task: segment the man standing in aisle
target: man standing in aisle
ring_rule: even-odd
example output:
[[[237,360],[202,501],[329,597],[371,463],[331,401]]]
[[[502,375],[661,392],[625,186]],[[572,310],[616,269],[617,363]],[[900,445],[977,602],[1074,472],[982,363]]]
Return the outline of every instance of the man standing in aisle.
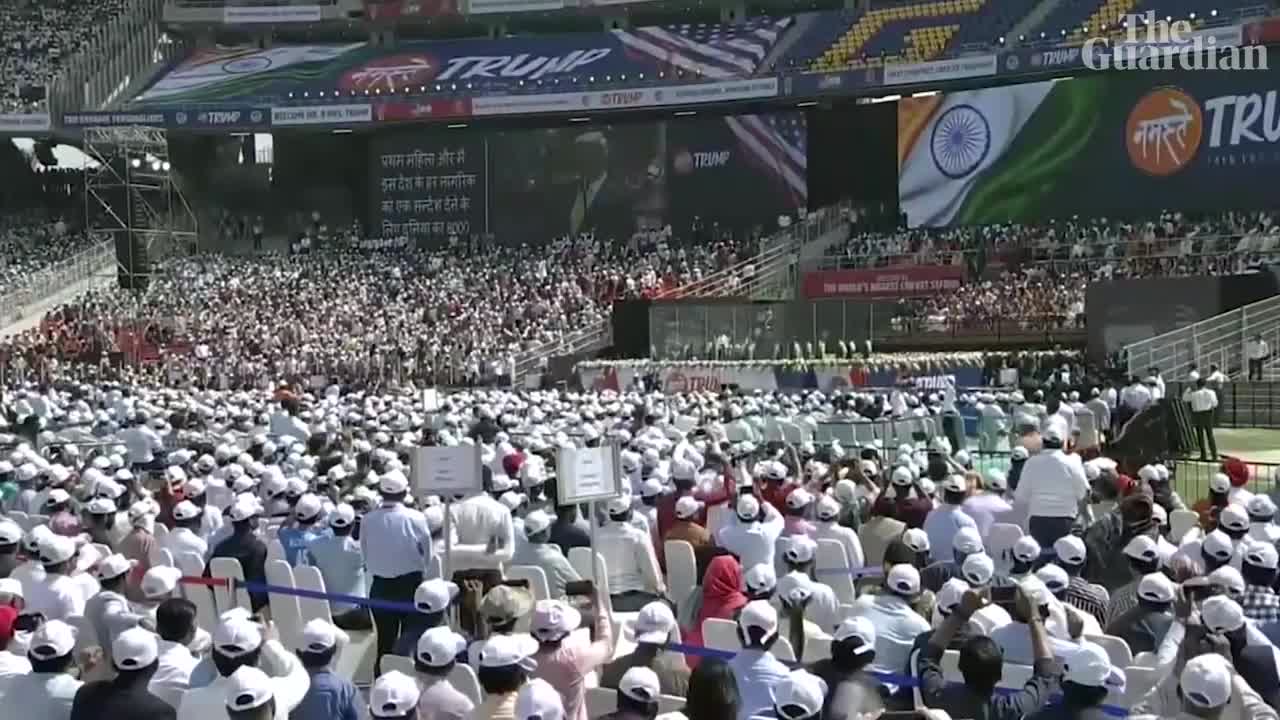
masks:
[[[1262,381],[1262,368],[1263,364],[1270,352],[1268,343],[1263,339],[1261,334],[1256,334],[1251,342],[1247,343],[1246,353],[1248,360],[1248,381]]]
[[[382,475],[379,486],[383,501],[382,506],[364,516],[361,528],[361,546],[367,571],[372,577],[369,598],[409,605],[413,603],[416,590],[432,557],[432,539],[425,516],[419,511],[405,506],[404,501],[409,490],[409,480],[397,469]],[[392,652],[405,617],[399,612],[374,609],[372,613],[377,636],[377,652],[375,664],[375,676],[381,675],[381,657]]]
[[[1028,517],[1028,532],[1043,547],[1051,547],[1057,539],[1069,534],[1083,502],[1089,495],[1090,487],[1079,455],[1064,453],[1067,434],[1064,423],[1050,421],[1042,436],[1043,449],[1025,462],[1015,496],[1015,506],[1027,509]]]
[[[1200,460],[1217,460],[1218,454],[1213,427],[1213,422],[1218,402],[1217,396],[1213,389],[1208,388],[1206,378],[1201,378],[1196,381],[1196,389],[1189,393],[1188,400],[1191,406],[1192,417],[1200,450]]]

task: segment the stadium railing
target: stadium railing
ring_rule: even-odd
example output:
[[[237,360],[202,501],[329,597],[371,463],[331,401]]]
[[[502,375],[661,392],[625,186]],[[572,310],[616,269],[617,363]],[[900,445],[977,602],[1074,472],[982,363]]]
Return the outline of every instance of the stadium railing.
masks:
[[[1216,365],[1230,376],[1244,371],[1246,344],[1256,336],[1261,336],[1274,349],[1280,341],[1280,296],[1275,296],[1218,315],[1123,347],[1130,376],[1144,377],[1155,366],[1167,380],[1184,380],[1194,367],[1207,369],[1209,365]]]
[[[790,274],[792,264],[799,259],[801,250],[807,243],[816,241],[846,221],[847,206],[839,204],[810,213],[801,221],[778,232],[762,243],[762,253],[701,279],[661,294],[657,299],[710,298],[777,299],[779,280],[794,282],[794,277],[778,277]],[[514,376],[517,382],[538,371],[554,355],[574,355],[604,348],[612,341],[612,321],[608,319],[554,341],[530,348],[517,357]]]
[[[32,307],[44,301],[55,294],[87,279],[115,260],[115,249],[113,241],[104,241],[35,273],[26,285],[0,297],[0,327],[19,321],[29,313]]]

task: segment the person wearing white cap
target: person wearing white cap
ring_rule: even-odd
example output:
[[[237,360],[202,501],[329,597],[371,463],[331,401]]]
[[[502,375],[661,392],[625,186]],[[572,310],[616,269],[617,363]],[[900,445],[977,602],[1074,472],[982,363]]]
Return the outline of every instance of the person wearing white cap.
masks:
[[[1250,527],[1249,536],[1257,541],[1270,543],[1274,545],[1280,544],[1280,525],[1275,524],[1277,508],[1271,497],[1261,494],[1257,494],[1248,503],[1246,507],[1250,521]]]
[[[536,678],[523,685],[517,695],[514,711],[514,720],[566,720],[560,694],[548,683],[540,678]],[[420,713],[419,720],[426,720]]]
[[[0,518],[0,579],[9,577],[13,570],[22,564],[18,554],[19,545],[22,539],[23,532],[20,526],[7,518]]]
[[[1111,691],[1123,692],[1126,679],[1123,670],[1113,667],[1105,650],[1093,643],[1085,642],[1076,651],[1063,656],[1062,699],[1053,706],[1027,716],[1029,720],[1102,720],[1108,716],[1102,705]]]
[[[830,656],[811,665],[807,670],[822,680],[828,688],[823,707],[824,714],[835,707],[852,715],[856,713],[876,713],[883,705],[880,694],[880,682],[865,672],[875,657],[876,637],[876,627],[865,617],[853,617],[843,620],[835,629],[830,640]]]
[[[690,671],[683,655],[664,650],[664,645],[681,641],[676,618],[669,605],[661,601],[656,601],[643,607],[636,616],[634,622],[624,627],[627,637],[636,643],[636,649],[630,653],[622,655],[605,665],[600,674],[600,687],[616,688],[623,675],[630,668],[640,666],[647,667],[655,672],[659,679],[663,694],[683,697],[687,694]]]
[[[517,693],[536,667],[533,657],[538,648],[538,642],[528,635],[518,634],[513,635],[499,634],[474,644],[471,651],[473,664],[478,666],[477,675],[484,694],[482,702],[475,709],[468,720],[509,720],[514,717],[514,709]]]
[[[197,506],[201,511],[201,522],[197,532],[207,543],[222,529],[225,521],[220,508],[210,503],[209,492],[231,494],[224,481],[215,481],[207,482],[203,477],[190,478],[183,487],[183,494],[186,500]],[[232,496],[227,498],[227,505],[233,500]]]
[[[974,520],[981,536],[986,537],[991,525],[997,522],[1008,522],[1014,508],[1005,497],[1008,487],[1005,473],[997,469],[990,469],[977,479],[978,487],[965,500],[962,506],[963,511]]]
[[[297,657],[276,640],[264,638],[264,627],[246,616],[241,609],[224,613],[212,634],[211,663],[216,670],[216,677],[207,685],[197,686],[198,667],[192,670],[191,689],[183,694],[177,716],[186,720],[222,720],[227,709],[245,711],[260,707],[268,701],[261,697],[246,707],[241,702],[233,706],[229,701],[236,696],[234,675],[246,669],[264,673],[270,669],[267,697],[273,699],[273,710],[265,717],[285,720],[299,704],[309,689],[310,681],[307,671]]]
[[[513,565],[540,567],[547,578],[549,597],[560,598],[564,596],[567,583],[581,580],[580,576],[558,547],[550,543],[551,531],[555,518],[544,510],[533,510],[524,519],[525,542],[518,545],[513,558]]]
[[[660,694],[660,685],[656,674],[647,667],[633,667],[624,674],[619,683],[617,698],[617,710],[601,716],[599,720],[654,720],[658,714]]]
[[[142,576],[150,566],[150,557],[157,552],[155,546],[158,541],[154,535],[157,508],[152,501],[147,500],[133,503],[128,510],[130,531],[115,549],[134,564],[134,569],[130,574],[126,595],[131,599],[136,600],[142,599],[137,586]]]
[[[420,636],[413,655],[417,680],[421,693],[418,710],[418,720],[454,720],[467,717],[474,709],[473,702],[450,683],[449,678],[461,654],[467,649],[467,640],[447,626],[438,626],[429,629]]]
[[[332,670],[331,665],[336,655],[348,641],[346,634],[324,619],[317,618],[311,620],[302,628],[301,645],[297,650],[297,654],[310,676],[310,685],[299,705],[290,715],[290,720],[358,720],[361,701],[360,694],[350,679],[340,676]]]
[[[961,528],[951,536],[951,543],[947,546],[934,546],[930,537],[930,546],[939,550],[937,561],[921,569],[921,584],[923,588],[936,593],[946,581],[955,577],[962,577],[961,569],[966,559],[972,555],[985,553],[982,539],[975,526]],[[941,557],[942,547],[951,547],[951,558]]]
[[[125,631],[136,626],[143,617],[131,611],[130,604],[124,593],[128,575],[133,565],[120,554],[112,554],[99,561],[95,569],[95,573],[101,585],[101,590],[86,602],[84,616],[93,628],[101,646],[107,663],[112,661],[112,646],[115,638]]]
[[[738,498],[734,507],[734,516],[718,533],[717,544],[739,557],[743,567],[748,568],[758,564],[774,566],[776,545],[785,528],[785,521],[772,504],[762,502],[753,495],[745,494]]]
[[[596,549],[603,557],[608,576],[608,586],[612,595],[612,606],[615,612],[636,612],[646,604],[663,596],[666,591],[665,581],[658,564],[650,533],[641,530],[629,522],[633,512],[629,496],[620,496],[605,503],[608,520],[596,533]]]
[[[1268,623],[1280,621],[1280,597],[1275,590],[1278,573],[1278,553],[1275,545],[1269,543],[1246,540],[1242,547],[1242,561],[1240,572],[1246,584],[1246,588],[1240,604],[1247,618],[1257,623]]]
[[[0,701],[8,710],[6,716],[47,720],[70,720],[75,695],[83,684],[68,673],[74,666],[75,629],[60,620],[49,620],[32,633],[27,656],[32,668],[31,673],[0,676]]]
[[[451,570],[484,569],[494,569],[511,563],[516,547],[515,527],[511,512],[504,504],[496,499],[510,488],[497,485],[500,476],[485,471],[487,492],[480,493],[452,505],[452,527],[456,535],[456,541],[452,547]]]
[[[452,582],[437,578],[425,580],[415,589],[413,604],[418,613],[405,617],[401,625],[401,634],[395,644],[393,652],[401,656],[411,656],[421,634],[428,629],[447,623],[446,613],[458,597],[460,590],[459,586]]]
[[[87,523],[85,529],[89,536],[91,542],[105,545],[113,548],[121,541],[129,529],[124,514],[120,512],[114,500],[106,497],[95,497],[82,505],[82,510]]]
[[[1024,535],[1015,542],[1011,552],[1013,562],[1009,575],[1014,582],[1019,582],[1025,577],[1034,573],[1034,567],[1039,562],[1041,551],[1039,543],[1029,535]]]
[[[806,670],[793,670],[774,687],[773,707],[771,716],[783,720],[809,720],[817,718],[827,705],[828,685],[824,680]],[[839,706],[842,713],[845,707]]]
[[[250,666],[240,666],[227,680],[223,701],[225,716],[232,720],[271,720],[277,716],[275,695],[271,678],[257,668]]]
[[[959,474],[950,474],[945,477],[940,486],[942,493],[941,502],[935,504],[927,516],[922,527],[929,538],[930,546],[936,548],[947,548],[953,546],[953,540],[959,531],[967,528],[973,530],[980,539],[977,523],[961,508],[968,496],[968,483],[964,476]]]
[[[189,646],[193,645],[198,632],[205,633],[196,624],[196,606],[184,598],[171,598],[162,602],[157,608],[155,614],[155,626],[158,637],[158,666],[149,683],[148,690],[166,702],[176,710],[180,705],[184,692],[189,689],[191,676],[198,662]]]
[[[1153,572],[1140,579],[1136,593],[1136,605],[1122,615],[1114,616],[1105,633],[1125,640],[1134,654],[1142,652],[1153,652],[1158,649],[1173,623],[1173,603],[1178,589],[1163,573]]]
[[[907,658],[917,637],[930,628],[929,622],[914,609],[912,604],[921,593],[920,574],[916,568],[908,564],[902,563],[890,566],[883,580],[883,590],[879,593],[860,596],[855,602],[849,616],[868,618],[877,628],[876,657],[871,669],[877,671],[898,674],[906,667]]]
[[[1000,648],[1005,662],[1031,665],[1036,657],[1031,625],[1035,623],[1037,617],[1041,618],[1047,633],[1052,656],[1063,657],[1078,648],[1077,644],[1066,639],[1070,635],[1065,607],[1057,600],[1039,577],[1033,574],[1019,582],[1019,595],[1024,601],[1014,603],[1012,609],[1006,607],[1012,622],[991,631],[990,637]]]
[[[116,675],[114,679],[86,683],[80,688],[75,697],[71,714],[73,720],[96,718],[102,720],[172,720],[176,717],[174,708],[148,690],[148,684],[157,667],[158,645],[156,636],[147,630],[135,627],[118,635],[112,643],[110,655]]]
[[[58,535],[46,535],[40,540],[38,550],[40,563],[44,568],[45,577],[26,592],[27,611],[42,613],[46,619],[65,619],[74,615],[83,615],[86,599],[83,590],[71,574],[75,562],[76,544],[71,538]]]
[[[356,515],[352,506],[346,503],[340,503],[329,513],[328,524],[331,534],[317,538],[308,544],[304,556],[305,563],[318,569],[325,582],[325,587],[330,593],[354,596],[364,595],[366,591],[364,562],[360,544],[352,535],[355,525]],[[371,618],[368,610],[362,606],[353,605],[334,600],[329,603],[335,626],[345,630],[368,630],[371,626]]]
[[[712,535],[705,525],[698,519],[704,514],[705,504],[692,495],[685,495],[676,499],[673,508],[673,519],[669,524],[662,542],[673,541],[681,541],[688,542],[696,552],[701,548],[707,548],[713,544]]]
[[[834,540],[843,545],[850,569],[859,569],[865,566],[866,561],[862,545],[857,532],[852,528],[840,524],[839,519],[842,509],[839,501],[830,495],[825,494],[819,497],[815,507],[815,530],[813,537],[815,541],[826,540]]]
[[[332,531],[320,523],[324,513],[324,505],[319,495],[307,493],[299,498],[293,509],[294,524],[281,527],[277,534],[285,553],[285,559],[292,565],[299,565],[309,546],[320,539],[332,536]]]
[[[996,694],[995,689],[1002,676],[1004,656],[1000,647],[992,638],[982,634],[971,635],[960,648],[960,669],[964,683],[951,684],[944,679],[941,667],[942,657],[954,638],[976,613],[980,612],[986,604],[985,597],[968,589],[940,627],[930,635],[926,646],[917,659],[915,670],[921,685],[920,693],[926,705],[945,709],[956,717],[981,717],[993,720],[1018,720],[1044,706],[1057,688],[1056,676],[1058,671],[1043,622],[1038,613],[1028,613],[1032,619],[1030,624],[1033,653],[1033,674],[1020,691],[1013,694]],[[1025,607],[1030,603],[1019,589],[1017,603]]]
[[[780,559],[784,575],[779,581],[779,591],[789,589],[798,583],[808,588],[811,596],[806,601],[804,616],[815,625],[822,635],[826,635],[841,620],[840,603],[832,588],[826,584],[815,581],[817,542],[806,535],[794,535],[780,542]]]
[[[1136,720],[1162,720],[1166,718],[1201,718],[1207,720],[1277,720],[1279,716],[1274,706],[1268,705],[1221,653],[1225,651],[1221,646],[1222,640],[1210,637],[1197,642],[1194,648],[1188,643],[1182,650],[1181,655],[1186,658],[1180,670],[1168,673],[1132,707],[1130,717]]]
[[[421,511],[406,506],[405,501],[410,489],[408,479],[400,472],[388,472],[380,480],[380,489],[383,501],[382,506],[370,512],[362,518],[360,544],[367,572],[372,577],[369,595],[371,599],[410,604],[432,558],[433,548],[430,530]],[[377,635],[377,650],[374,674],[381,674],[381,656],[392,652],[406,618],[401,613],[374,609],[372,615]],[[502,514],[510,523],[510,514],[502,507]]]
[[[228,516],[231,521],[231,535],[212,548],[210,559],[223,557],[239,560],[246,582],[266,583],[265,566],[267,559],[267,546],[256,532],[262,508],[258,500],[249,496],[241,495],[232,505],[228,512]],[[252,609],[255,613],[268,604],[268,598],[265,593],[249,592]]]
[[[1104,587],[1088,582],[1081,576],[1085,568],[1087,553],[1084,541],[1077,536],[1069,535],[1058,539],[1053,546],[1059,564],[1070,579],[1063,598],[1064,603],[1092,615],[1104,628],[1107,622],[1107,609],[1109,602],[1109,597]]]
[[[203,520],[203,509],[188,500],[184,500],[173,507],[171,514],[175,525],[161,543],[163,548],[168,550],[176,560],[182,553],[194,553],[203,559],[208,553],[207,541],[199,534]]]
[[[612,657],[614,649],[612,626],[607,609],[603,604],[606,600],[597,592],[591,609],[596,621],[592,640],[588,641],[570,635],[581,625],[581,613],[565,601],[552,599],[539,600],[535,605],[530,624],[530,633],[541,645],[533,658],[537,665],[533,675],[548,681],[561,693],[567,720],[588,720],[583,681],[586,675],[597,670]]]
[[[1027,460],[1022,469],[1015,495],[1015,505],[1026,508],[1029,533],[1044,547],[1049,547],[1059,538],[1069,534],[1075,519],[1089,496],[1090,489],[1080,456],[1063,452],[1068,437],[1057,425],[1051,424],[1042,435],[1042,450]]]
[[[164,446],[162,438],[147,422],[148,416],[140,411],[126,429],[119,433],[119,439],[125,446],[127,450],[127,460],[131,469],[136,472],[146,470],[163,470],[163,464],[156,461],[156,454],[163,452]]]
[[[736,679],[741,700],[737,720],[746,720],[752,716],[772,708],[771,687],[788,674],[788,668],[769,652],[779,636],[779,620],[777,610],[766,601],[756,600],[746,604],[737,618],[738,634],[743,647],[728,663]]]
[[[1144,577],[1158,571],[1161,564],[1158,542],[1149,535],[1144,534],[1133,538],[1123,547],[1123,553],[1134,576],[1133,580],[1111,591],[1107,615],[1112,622],[1136,606],[1138,601],[1137,594],[1138,585]]]

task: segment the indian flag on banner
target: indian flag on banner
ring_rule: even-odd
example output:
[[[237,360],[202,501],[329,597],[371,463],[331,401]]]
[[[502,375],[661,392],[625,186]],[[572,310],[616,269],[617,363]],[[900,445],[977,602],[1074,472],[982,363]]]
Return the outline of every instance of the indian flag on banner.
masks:
[[[899,201],[911,226],[938,226],[1009,221],[1040,209],[1048,180],[1072,163],[1092,137],[1097,120],[1099,94],[1089,81],[1050,81],[905,99],[899,103]]]

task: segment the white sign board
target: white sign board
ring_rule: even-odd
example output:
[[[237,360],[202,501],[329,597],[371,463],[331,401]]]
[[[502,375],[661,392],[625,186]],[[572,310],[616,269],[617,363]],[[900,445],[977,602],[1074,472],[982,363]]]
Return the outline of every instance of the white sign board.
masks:
[[[590,448],[562,448],[558,457],[557,474],[558,502],[562,505],[577,504],[611,499],[620,494],[620,480],[617,470],[619,466],[617,448],[612,446]]]
[[[422,400],[424,412],[436,412],[440,406],[440,398],[439,391],[435,388],[425,388],[422,392]]]
[[[483,483],[479,446],[461,445],[454,447],[416,447],[412,450],[411,465],[413,488],[421,494],[449,495],[458,494],[468,494],[483,491]]]

